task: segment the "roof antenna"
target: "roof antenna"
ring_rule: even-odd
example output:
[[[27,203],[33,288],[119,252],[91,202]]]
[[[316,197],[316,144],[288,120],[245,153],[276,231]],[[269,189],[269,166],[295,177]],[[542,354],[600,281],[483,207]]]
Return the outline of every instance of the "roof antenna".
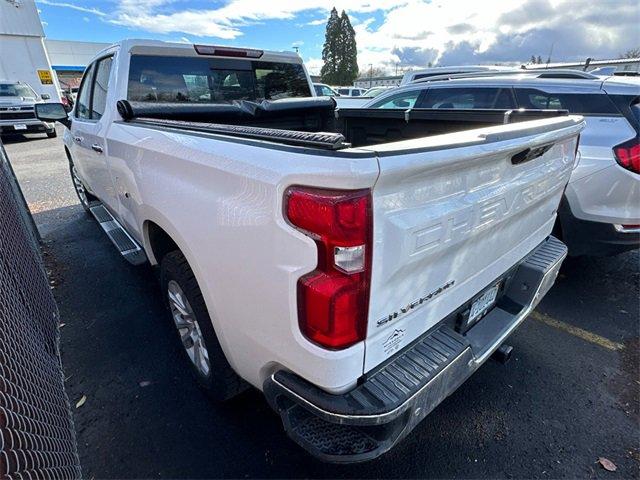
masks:
[[[552,42],[547,60],[546,64],[545,69],[548,69],[551,61],[551,57],[553,52],[555,42]]]

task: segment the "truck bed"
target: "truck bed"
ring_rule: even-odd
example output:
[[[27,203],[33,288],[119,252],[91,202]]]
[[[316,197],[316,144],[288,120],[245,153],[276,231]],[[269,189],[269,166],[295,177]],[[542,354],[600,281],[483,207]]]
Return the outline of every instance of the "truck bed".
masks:
[[[568,115],[566,110],[491,110],[425,109],[393,110],[371,109],[337,109],[334,100],[326,97],[257,102],[241,101],[220,105],[131,102],[124,100],[118,101],[118,110],[125,121],[143,125],[219,134],[329,150],[368,146],[509,123]]]

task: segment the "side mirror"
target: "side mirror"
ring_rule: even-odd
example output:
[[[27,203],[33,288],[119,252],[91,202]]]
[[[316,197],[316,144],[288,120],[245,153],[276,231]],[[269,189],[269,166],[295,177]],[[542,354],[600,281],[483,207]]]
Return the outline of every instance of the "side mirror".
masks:
[[[71,127],[71,121],[68,116],[63,104],[61,103],[35,103],[35,114],[38,119],[45,122],[58,122],[69,128]]]
[[[48,100],[52,97],[48,94],[46,93],[42,93],[44,94],[41,94],[41,99],[46,100]]]

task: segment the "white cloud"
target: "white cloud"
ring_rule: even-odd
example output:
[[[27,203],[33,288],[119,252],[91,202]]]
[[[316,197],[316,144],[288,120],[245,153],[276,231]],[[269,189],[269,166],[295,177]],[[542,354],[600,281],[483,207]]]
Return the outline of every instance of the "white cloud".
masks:
[[[313,57],[305,60],[305,65],[308,71],[311,75],[319,75],[322,67],[324,63],[322,59],[320,58],[313,58]]]
[[[80,6],[73,3],[64,2],[60,2],[52,0],[37,0],[38,3],[51,6],[67,8],[87,13],[91,13],[103,17],[107,15],[107,14],[95,8],[87,7]]]
[[[324,0],[226,0],[222,4],[211,2],[210,7],[191,8],[189,2],[174,0],[112,0],[116,7],[108,13],[67,0],[37,0],[40,4],[63,7],[97,15],[105,21],[138,30],[160,34],[186,34],[197,37],[216,37],[227,41],[240,37],[253,25],[274,20],[295,20],[301,23],[301,13],[326,17],[333,4],[339,11],[346,10],[352,18],[357,40],[360,67],[365,71],[370,63],[394,72],[398,63],[401,69],[425,65],[430,62],[442,64],[511,62],[526,61],[532,54],[546,57],[553,44],[555,60],[570,60],[588,57],[601,58],[615,55],[640,44],[637,26],[640,22],[640,8],[636,0],[523,0],[515,1],[493,0],[340,0],[331,3]],[[325,19],[318,18],[301,25],[291,22],[292,28],[325,24]],[[319,59],[313,57],[313,70],[318,66]],[[89,5],[92,0],[82,0]]]

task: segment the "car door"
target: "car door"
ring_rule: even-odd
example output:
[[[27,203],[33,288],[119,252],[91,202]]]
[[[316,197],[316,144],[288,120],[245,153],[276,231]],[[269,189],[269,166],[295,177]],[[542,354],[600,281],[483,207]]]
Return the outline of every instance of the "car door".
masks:
[[[76,100],[71,127],[71,134],[72,142],[67,145],[75,168],[78,176],[93,194],[94,190],[94,186],[90,181],[89,173],[90,169],[89,163],[91,162],[85,139],[87,128],[90,127],[90,108],[91,86],[95,69],[95,64],[91,64],[86,69],[77,95]]]
[[[86,184],[94,195],[100,199],[113,212],[117,212],[117,199],[113,183],[108,166],[105,139],[106,129],[108,125],[107,119],[103,118],[106,110],[109,79],[113,63],[113,54],[96,60],[91,66],[81,88],[79,99],[72,126],[72,132],[74,147],[72,157],[77,164],[80,177]]]

